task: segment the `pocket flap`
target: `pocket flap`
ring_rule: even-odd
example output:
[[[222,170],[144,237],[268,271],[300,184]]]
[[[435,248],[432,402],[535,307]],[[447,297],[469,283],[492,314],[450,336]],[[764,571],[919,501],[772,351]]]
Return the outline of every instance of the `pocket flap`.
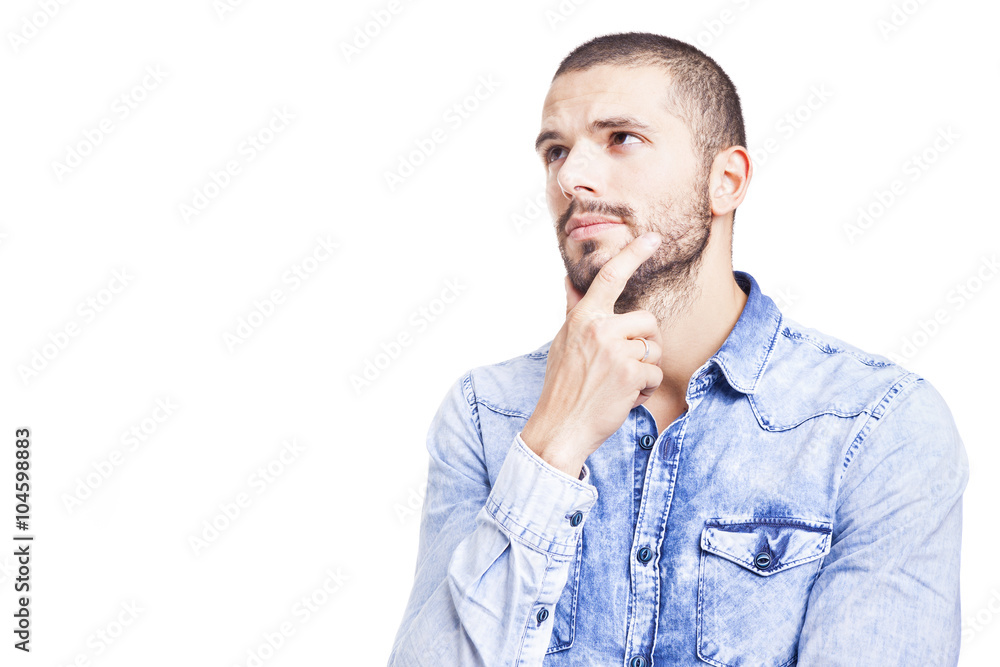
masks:
[[[769,576],[788,568],[815,560],[829,553],[832,523],[785,517],[752,517],[727,519],[715,518],[707,520],[702,534],[701,545],[702,549],[736,563],[761,576]]]

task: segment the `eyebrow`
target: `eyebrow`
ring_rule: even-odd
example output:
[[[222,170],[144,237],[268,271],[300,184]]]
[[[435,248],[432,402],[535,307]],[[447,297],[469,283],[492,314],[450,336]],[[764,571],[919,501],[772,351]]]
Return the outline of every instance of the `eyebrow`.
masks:
[[[594,120],[587,128],[591,134],[604,129],[624,129],[649,130],[650,126],[631,116],[613,116]],[[563,135],[554,130],[543,130],[536,139],[535,144],[535,151],[540,153],[540,148],[545,141],[554,140],[563,140]]]

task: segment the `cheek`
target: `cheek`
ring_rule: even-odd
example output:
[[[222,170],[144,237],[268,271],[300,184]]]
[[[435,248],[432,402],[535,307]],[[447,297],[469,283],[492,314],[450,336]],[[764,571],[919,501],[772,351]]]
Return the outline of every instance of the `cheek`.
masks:
[[[664,178],[655,176],[647,171],[641,171],[630,174],[627,178],[621,180],[618,184],[623,199],[633,203],[637,209],[641,209],[651,201],[662,199],[671,186]]]

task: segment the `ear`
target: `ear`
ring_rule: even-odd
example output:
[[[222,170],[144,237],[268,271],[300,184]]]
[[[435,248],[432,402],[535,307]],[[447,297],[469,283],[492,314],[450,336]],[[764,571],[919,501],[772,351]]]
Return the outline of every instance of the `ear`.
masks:
[[[709,177],[709,192],[713,216],[723,216],[735,210],[742,202],[747,192],[753,171],[753,167],[751,159],[745,148],[741,146],[732,146],[719,153],[715,158]]]

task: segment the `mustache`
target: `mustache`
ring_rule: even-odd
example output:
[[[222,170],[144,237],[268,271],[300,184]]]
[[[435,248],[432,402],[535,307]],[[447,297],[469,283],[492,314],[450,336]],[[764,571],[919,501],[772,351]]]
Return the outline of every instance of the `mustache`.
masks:
[[[626,205],[611,203],[599,200],[581,200],[574,197],[567,209],[557,220],[557,226],[560,231],[564,230],[570,218],[580,213],[592,213],[619,218],[625,223],[630,223],[634,215],[632,208]]]

